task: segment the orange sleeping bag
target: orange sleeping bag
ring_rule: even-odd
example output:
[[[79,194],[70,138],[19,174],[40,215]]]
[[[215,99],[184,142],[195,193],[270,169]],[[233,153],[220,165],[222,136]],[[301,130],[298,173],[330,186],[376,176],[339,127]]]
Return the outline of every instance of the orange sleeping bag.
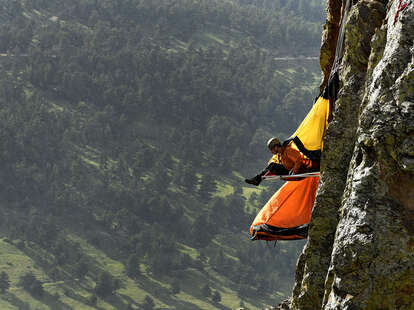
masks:
[[[318,187],[319,177],[309,177],[299,181],[290,181],[285,183],[270,199],[257,215],[250,228],[250,232],[253,240],[270,240],[301,239],[306,238],[311,217],[312,210],[315,199],[317,187]]]

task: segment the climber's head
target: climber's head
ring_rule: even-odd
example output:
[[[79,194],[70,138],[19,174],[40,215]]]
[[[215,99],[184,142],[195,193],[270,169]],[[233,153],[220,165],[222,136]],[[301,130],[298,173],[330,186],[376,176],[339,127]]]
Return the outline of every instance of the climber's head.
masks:
[[[281,147],[281,144],[279,139],[275,137],[273,137],[268,140],[267,145],[268,149],[274,154],[278,152],[278,148]]]

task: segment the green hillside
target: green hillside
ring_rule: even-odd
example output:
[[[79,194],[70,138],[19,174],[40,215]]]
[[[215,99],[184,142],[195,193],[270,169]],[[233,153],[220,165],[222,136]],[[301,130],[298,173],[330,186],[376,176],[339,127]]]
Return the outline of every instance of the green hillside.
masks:
[[[220,0],[0,0],[0,157],[2,164],[0,171],[0,309],[234,309],[242,305],[250,310],[276,304],[291,290],[297,256],[304,243],[300,241],[280,242],[275,246],[261,242],[251,242],[248,229],[256,213],[282,183],[275,183],[255,188],[244,183],[244,177],[253,175],[262,168],[268,158],[263,142],[274,134],[286,138],[294,130],[313,103],[320,76],[318,60],[307,60],[302,56],[318,56],[324,7],[322,1]]]

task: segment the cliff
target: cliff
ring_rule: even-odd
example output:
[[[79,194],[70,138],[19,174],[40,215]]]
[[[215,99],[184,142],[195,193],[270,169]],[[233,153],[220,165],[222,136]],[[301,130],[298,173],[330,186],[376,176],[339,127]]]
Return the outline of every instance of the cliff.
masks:
[[[326,132],[325,145],[321,167],[321,178],[312,217],[308,241],[298,261],[295,284],[291,300],[279,308],[284,309],[414,309],[414,72],[414,3],[410,1],[391,1],[353,0],[345,21],[344,53],[339,73],[341,87],[335,106],[334,117]],[[341,15],[341,8],[337,1],[328,0],[327,20],[322,40],[321,66],[326,78],[332,66]]]

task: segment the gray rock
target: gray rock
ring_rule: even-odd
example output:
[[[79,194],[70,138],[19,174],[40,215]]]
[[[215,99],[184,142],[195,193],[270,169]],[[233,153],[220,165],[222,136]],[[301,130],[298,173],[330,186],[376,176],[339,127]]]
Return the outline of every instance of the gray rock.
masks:
[[[298,262],[292,302],[288,309],[414,309],[414,96],[414,6],[412,2],[401,12],[394,25],[394,18],[399,2],[355,0],[346,22],[345,53],[341,67],[340,78],[342,86],[336,104],[333,121],[328,125],[321,169],[322,173],[312,218],[308,241]]]

